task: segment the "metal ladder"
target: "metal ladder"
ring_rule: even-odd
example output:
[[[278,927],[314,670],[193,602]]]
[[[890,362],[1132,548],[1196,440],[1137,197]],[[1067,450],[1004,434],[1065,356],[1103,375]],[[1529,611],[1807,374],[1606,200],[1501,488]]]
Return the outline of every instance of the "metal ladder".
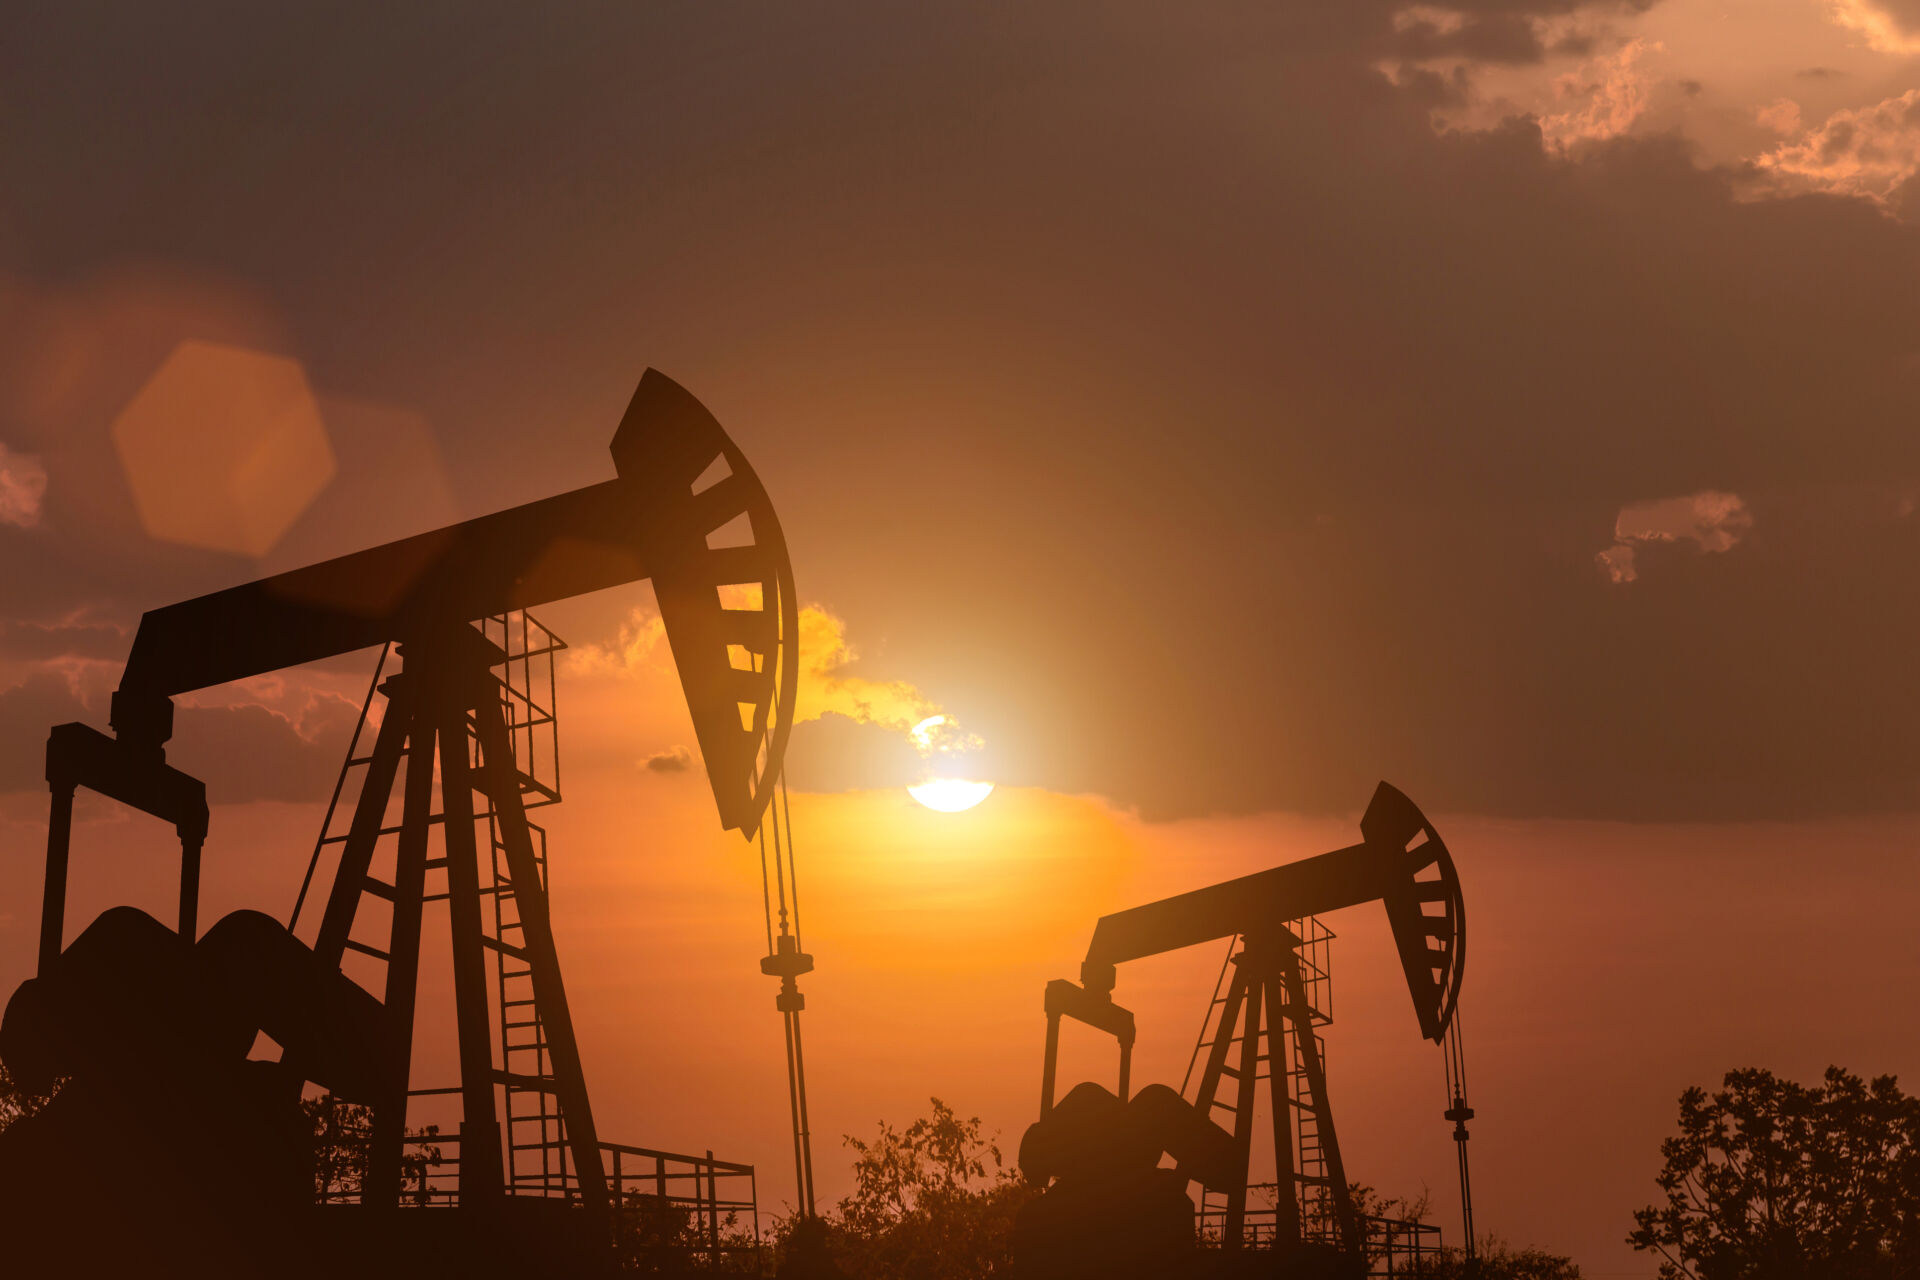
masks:
[[[486,941],[495,958],[502,1068],[498,1078],[504,1089],[508,1160],[508,1191],[562,1196],[570,1190],[566,1157],[566,1130],[555,1090],[549,1048],[532,985],[532,973],[524,949],[524,932],[518,915],[517,898],[505,867],[505,846],[498,823],[488,813],[493,882],[482,889],[493,901],[493,932]],[[530,822],[543,888],[547,882],[546,832]]]
[[[1295,1140],[1295,1179],[1301,1202],[1302,1234],[1307,1240],[1337,1241],[1337,1225],[1330,1196],[1333,1183],[1321,1137],[1322,1100],[1313,1097],[1301,1046],[1289,1025],[1287,1032],[1287,1092],[1292,1111]],[[1313,1038],[1315,1049],[1324,1065],[1324,1039],[1315,1032]]]

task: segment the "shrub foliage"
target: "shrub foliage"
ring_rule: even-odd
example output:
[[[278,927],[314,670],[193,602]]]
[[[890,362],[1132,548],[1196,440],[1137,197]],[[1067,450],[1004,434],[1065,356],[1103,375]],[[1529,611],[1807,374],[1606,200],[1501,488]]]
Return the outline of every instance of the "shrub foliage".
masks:
[[[1717,1092],[1690,1087],[1679,1100],[1679,1132],[1662,1143],[1664,1166],[1656,1179],[1664,1199],[1637,1212],[1629,1243],[1658,1257],[1661,1280],[1888,1280],[1920,1274],[1920,1101],[1904,1094],[1890,1075],[1866,1081],[1835,1066],[1818,1085],[1804,1086],[1756,1068],[1729,1072]]]

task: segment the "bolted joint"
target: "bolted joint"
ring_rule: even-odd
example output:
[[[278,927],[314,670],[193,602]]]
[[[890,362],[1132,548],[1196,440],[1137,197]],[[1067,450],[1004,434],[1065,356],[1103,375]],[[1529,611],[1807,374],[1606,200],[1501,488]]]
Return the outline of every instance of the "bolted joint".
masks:
[[[129,747],[163,753],[165,743],[172,737],[174,722],[174,707],[169,697],[120,688],[111,695],[109,721],[118,740]]]
[[[1466,1122],[1474,1118],[1476,1112],[1467,1105],[1462,1094],[1456,1093],[1453,1100],[1453,1105],[1444,1113],[1443,1118],[1454,1122],[1454,1139],[1462,1144],[1468,1140]]]
[[[1117,983],[1117,967],[1112,964],[1090,959],[1082,962],[1081,973],[1082,986],[1089,992],[1102,996],[1110,996]]]
[[[778,939],[775,953],[762,959],[760,966],[764,974],[780,977],[789,981],[814,969],[814,960],[810,954],[799,951],[794,936],[783,933]]]

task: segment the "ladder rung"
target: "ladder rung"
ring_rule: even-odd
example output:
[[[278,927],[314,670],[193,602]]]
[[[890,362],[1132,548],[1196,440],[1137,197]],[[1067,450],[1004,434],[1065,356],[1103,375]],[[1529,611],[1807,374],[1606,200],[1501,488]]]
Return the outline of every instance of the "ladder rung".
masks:
[[[344,944],[347,949],[384,961],[390,961],[391,957],[387,952],[349,938]]]
[[[542,1092],[555,1092],[557,1082],[553,1076],[533,1076],[505,1071],[497,1070],[492,1073],[495,1082],[511,1088]]]
[[[502,1030],[518,1029],[537,1026],[539,1025],[539,1019],[537,1018],[521,1021],[504,1022]]]
[[[399,834],[403,828],[399,825],[379,827],[374,834],[376,839]],[[337,835],[325,836],[319,843],[324,845],[341,843],[351,838],[353,832],[349,831]],[[434,814],[425,819],[429,825],[444,822],[444,815]]]
[[[501,1002],[503,1008],[520,1007],[534,1004],[536,1002],[534,998],[527,998],[523,999],[507,1000]]]
[[[395,886],[369,876],[363,878],[363,891],[394,902],[397,891]]]
[[[524,961],[530,959],[528,952],[523,948],[492,937],[482,937],[483,944],[501,953]]]

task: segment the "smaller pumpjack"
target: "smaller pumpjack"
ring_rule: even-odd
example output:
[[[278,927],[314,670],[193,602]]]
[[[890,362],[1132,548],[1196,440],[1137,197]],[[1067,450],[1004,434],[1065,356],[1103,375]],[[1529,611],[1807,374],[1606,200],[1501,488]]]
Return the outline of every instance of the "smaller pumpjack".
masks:
[[[1058,978],[1046,987],[1047,1029],[1040,1116],[1023,1137],[1019,1163],[1028,1180],[1047,1189],[1021,1212],[1013,1240],[1017,1274],[1035,1279],[1193,1275],[1198,1269],[1191,1182],[1227,1198],[1221,1262],[1246,1253],[1246,1204],[1260,1067],[1267,1063],[1278,1185],[1273,1253],[1240,1258],[1238,1273],[1293,1276],[1359,1274],[1364,1270],[1365,1229],[1346,1182],[1291,922],[1376,900],[1385,906],[1423,1036],[1438,1043],[1446,1036],[1457,1005],[1464,962],[1464,905],[1452,858],[1436,831],[1410,799],[1382,781],[1363,816],[1359,844],[1101,918],[1076,983]],[[1195,1102],[1158,1083],[1129,1096],[1135,1017],[1112,1000],[1119,963],[1236,935],[1242,940]],[[1114,1036],[1119,1046],[1118,1092],[1085,1081],[1054,1102],[1061,1018],[1072,1018]],[[1290,1111],[1311,1109],[1326,1170],[1316,1178],[1295,1175]],[[1295,1184],[1310,1181],[1333,1221],[1333,1248],[1305,1239]],[[1281,1064],[1286,1029],[1291,1031],[1308,1098],[1291,1099]],[[1233,1112],[1231,1133],[1211,1119],[1216,1109]],[[1237,1083],[1232,1101],[1215,1100],[1225,1078]]]

